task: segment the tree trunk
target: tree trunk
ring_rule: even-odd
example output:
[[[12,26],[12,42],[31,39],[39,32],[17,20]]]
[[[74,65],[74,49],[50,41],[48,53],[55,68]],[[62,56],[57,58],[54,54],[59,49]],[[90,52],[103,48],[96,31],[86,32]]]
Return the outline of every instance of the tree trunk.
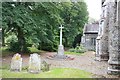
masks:
[[[4,29],[2,27],[2,46],[5,46],[5,39],[4,36],[5,38],[4,33]]]
[[[26,44],[26,43],[22,29],[19,27],[17,29],[18,35],[17,35],[19,47],[21,53],[26,52],[25,50],[27,49]]]
[[[68,46],[68,42],[67,37],[63,38],[65,39],[65,46],[67,47]]]
[[[38,48],[38,50],[41,50],[41,43],[39,43]]]

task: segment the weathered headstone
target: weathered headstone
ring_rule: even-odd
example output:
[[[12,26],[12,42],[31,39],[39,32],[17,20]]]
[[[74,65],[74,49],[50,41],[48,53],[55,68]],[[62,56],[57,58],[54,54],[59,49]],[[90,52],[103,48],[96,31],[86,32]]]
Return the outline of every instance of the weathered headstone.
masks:
[[[11,61],[11,71],[21,71],[22,67],[22,60],[21,55],[17,53],[17,54],[14,55]]]
[[[42,61],[41,66],[41,70],[44,71],[42,72],[49,71],[49,69],[50,63],[49,65],[46,61]]]
[[[28,72],[33,73],[39,73],[41,70],[41,60],[40,55],[36,54],[38,53],[32,53],[34,54],[30,54],[29,63]]]

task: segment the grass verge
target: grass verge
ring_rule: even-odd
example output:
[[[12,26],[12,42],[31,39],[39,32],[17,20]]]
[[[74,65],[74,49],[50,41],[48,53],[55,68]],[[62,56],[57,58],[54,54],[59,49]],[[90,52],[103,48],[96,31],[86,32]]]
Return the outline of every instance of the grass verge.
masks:
[[[25,71],[19,72],[12,72],[8,70],[3,69],[3,70],[0,70],[1,71],[2,71],[2,78],[91,78],[92,74],[88,72],[82,70],[69,68],[56,68],[52,69],[50,71],[46,72],[42,72],[38,74],[32,74]]]

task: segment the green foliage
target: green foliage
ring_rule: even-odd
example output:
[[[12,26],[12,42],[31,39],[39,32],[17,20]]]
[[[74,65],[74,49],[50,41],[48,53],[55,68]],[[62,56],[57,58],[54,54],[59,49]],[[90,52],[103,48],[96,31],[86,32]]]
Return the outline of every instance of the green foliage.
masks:
[[[9,56],[9,55],[13,55],[17,52],[20,53],[16,50],[13,51],[12,49],[11,51],[9,46],[7,47],[2,47],[0,51],[2,50],[2,57]],[[34,53],[38,53],[39,54],[44,52],[46,51],[40,50],[39,50],[35,47],[27,47],[28,51],[28,52],[25,53],[27,54]],[[16,48],[15,47],[15,49],[16,49]],[[15,51],[16,51],[16,52],[15,53]]]
[[[29,53],[30,52],[28,48],[26,47],[20,48],[20,46],[18,42],[11,41],[9,47],[9,51],[18,52],[18,53],[22,51],[25,53]],[[25,44],[24,46],[26,46]],[[22,50],[21,51],[21,49],[22,49]]]
[[[82,34],[82,30],[84,26],[85,23],[87,22],[88,18],[87,6],[86,5],[84,2],[80,2],[76,3],[72,2],[74,3],[61,3],[64,4],[63,7],[64,8],[62,14],[62,16],[64,20],[64,26],[65,28],[63,34],[64,34],[63,37],[65,39],[64,43],[66,43],[66,45],[70,45],[70,48],[72,44],[76,35],[81,34]]]
[[[38,53],[45,52],[40,50],[39,50],[35,47],[28,47],[28,48],[31,54],[32,53]]]
[[[82,53],[86,52],[86,49],[82,46],[84,45],[79,45],[81,46],[77,46],[74,50],[74,48],[68,50],[71,52]]]
[[[17,38],[16,35],[8,35],[10,36],[6,37],[6,42],[9,43],[13,42],[17,42]]]
[[[6,30],[4,32],[7,36],[10,35],[12,33],[14,33],[17,37],[17,42],[10,42],[10,50],[14,51],[14,49],[16,53],[16,49],[17,50],[21,52],[27,52],[27,50],[28,50],[26,45],[26,41],[25,37],[29,36],[25,33],[27,33],[26,30],[26,28],[29,32],[33,32],[31,30],[34,28],[30,28],[29,30],[30,25],[32,27],[35,25],[33,24],[34,22],[32,19],[31,14],[31,10],[29,8],[30,5],[34,3],[28,3],[12,2],[3,2],[2,5],[2,24],[3,22],[2,26],[3,24],[2,28]]]
[[[77,53],[73,51],[66,51],[63,53],[73,55],[81,55],[83,53]]]
[[[57,46],[55,49],[54,49],[52,45],[48,44],[44,44],[41,48],[42,50],[49,51],[56,51]]]
[[[68,50],[71,52],[76,52],[74,48],[72,48]]]
[[[81,34],[82,34],[82,30],[84,25],[87,21],[88,20],[88,16],[87,7],[85,2],[79,2],[75,3],[70,1],[68,2],[60,2],[62,3],[54,2],[36,2],[38,3],[30,2],[3,2],[2,5],[2,27],[4,30],[5,36],[7,37],[13,33],[17,36],[16,37],[18,38],[13,40],[17,40],[10,44],[11,46],[9,47],[14,48],[14,47],[18,48],[18,51],[24,50],[20,48],[24,47],[26,51],[28,46],[25,44],[36,44],[39,49],[41,49],[49,51],[56,51],[59,44],[59,28],[58,28],[61,24],[64,26],[63,35],[63,45],[64,43],[65,47],[67,46],[71,47],[73,42],[76,35]],[[9,42],[9,40],[6,41]],[[13,46],[16,45],[18,46]]]

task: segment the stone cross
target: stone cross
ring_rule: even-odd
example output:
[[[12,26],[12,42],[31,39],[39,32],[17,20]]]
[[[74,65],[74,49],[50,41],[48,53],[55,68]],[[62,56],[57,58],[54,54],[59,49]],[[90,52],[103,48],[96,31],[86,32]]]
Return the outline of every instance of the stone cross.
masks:
[[[63,56],[64,54],[64,46],[62,44],[62,29],[65,27],[62,27],[62,24],[60,28],[59,26],[60,30],[60,44],[58,48],[58,56]]]
[[[62,24],[60,28],[59,26],[60,30],[60,45],[62,45],[62,29],[65,27],[62,27]]]
[[[22,60],[21,55],[17,53],[17,54],[14,55],[11,61],[11,71],[21,71],[22,67]]]
[[[58,28],[60,28],[60,45],[62,45],[62,29],[65,27],[62,27],[62,25]]]

